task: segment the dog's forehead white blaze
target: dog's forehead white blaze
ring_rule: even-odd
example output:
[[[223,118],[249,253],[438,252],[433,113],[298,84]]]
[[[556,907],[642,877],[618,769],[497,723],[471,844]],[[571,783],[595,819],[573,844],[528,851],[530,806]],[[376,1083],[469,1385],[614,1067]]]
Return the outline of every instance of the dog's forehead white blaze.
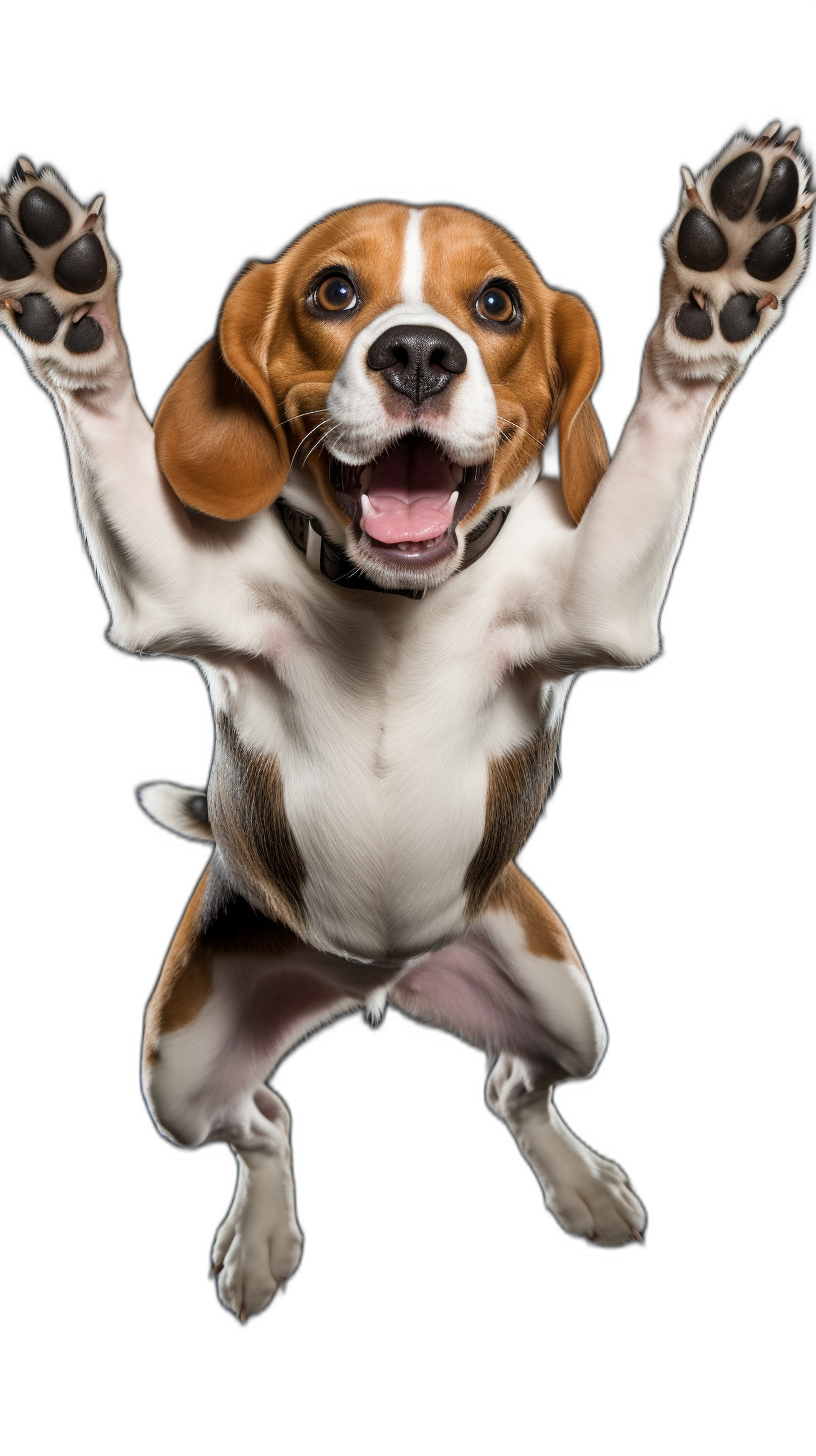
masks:
[[[338,427],[332,438],[332,453],[350,466],[366,463],[418,426],[453,458],[464,465],[476,465],[494,453],[497,413],[495,397],[475,338],[433,307],[424,296],[427,260],[422,234],[426,209],[412,207],[408,209],[403,245],[399,302],[376,317],[353,339],[332,383],[327,402],[332,423]],[[426,411],[421,420],[397,416],[385,406],[382,380],[367,364],[368,349],[390,327],[413,324],[440,329],[459,343],[467,357],[467,369],[454,383],[442,409]]]
[[[404,304],[421,304],[425,302],[423,290],[425,259],[421,234],[423,209],[410,208],[404,241],[403,264],[401,282],[401,297]]]

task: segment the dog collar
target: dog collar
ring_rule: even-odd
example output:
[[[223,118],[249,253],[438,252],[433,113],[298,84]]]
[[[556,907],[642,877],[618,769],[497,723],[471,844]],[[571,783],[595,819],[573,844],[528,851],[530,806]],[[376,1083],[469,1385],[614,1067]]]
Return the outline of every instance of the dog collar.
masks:
[[[424,598],[428,589],[402,589],[382,587],[367,578],[339,546],[327,539],[318,520],[314,516],[296,509],[279,499],[275,504],[285,530],[296,547],[305,557],[310,568],[340,586],[408,597],[417,600]],[[475,563],[496,539],[509,514],[509,507],[499,507],[467,535],[463,559],[457,570],[457,574]]]

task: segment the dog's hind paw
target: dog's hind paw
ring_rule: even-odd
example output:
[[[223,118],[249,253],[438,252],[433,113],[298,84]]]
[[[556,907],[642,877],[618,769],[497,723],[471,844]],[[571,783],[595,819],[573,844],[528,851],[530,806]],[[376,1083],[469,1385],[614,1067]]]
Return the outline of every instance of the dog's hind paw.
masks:
[[[103,199],[100,195],[87,209],[77,202],[55,170],[45,167],[39,175],[27,159],[19,158],[13,169],[7,187],[0,188],[0,318],[24,353],[33,373],[52,389],[72,389],[97,385],[127,362],[118,327],[116,300],[117,264],[105,240],[101,214]]]
[[[303,1237],[296,1219],[289,1171],[272,1161],[266,1168],[260,1158],[261,1167],[253,1174],[243,1167],[232,1207],[216,1235],[212,1257],[212,1270],[221,1303],[242,1321],[266,1308],[298,1267],[302,1253]]]
[[[667,265],[662,288],[660,337],[663,358],[681,378],[723,379],[741,367],[781,316],[782,301],[798,280],[805,265],[809,212],[816,194],[806,192],[810,167],[798,149],[798,130],[779,141],[779,123],[773,123],[754,141],[740,133],[696,179],[683,168],[684,191],[678,216],[664,239]]]

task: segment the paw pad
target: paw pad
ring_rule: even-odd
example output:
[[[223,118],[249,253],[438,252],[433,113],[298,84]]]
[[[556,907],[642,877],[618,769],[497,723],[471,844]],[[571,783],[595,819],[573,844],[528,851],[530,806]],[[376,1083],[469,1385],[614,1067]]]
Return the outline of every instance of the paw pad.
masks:
[[[751,276],[763,282],[771,282],[778,278],[789,266],[793,260],[796,250],[796,236],[792,228],[786,224],[781,224],[764,235],[752,248],[745,261],[745,268]]]
[[[758,153],[750,151],[732,160],[718,174],[711,187],[711,197],[717,211],[731,221],[738,221],[745,215],[754,200],[763,173],[763,162]]]
[[[741,344],[755,336],[753,348],[773,324],[773,312],[796,281],[804,265],[807,213],[815,198],[803,192],[807,182],[807,164],[797,150],[798,130],[782,141],[775,140],[779,127],[775,122],[753,142],[743,135],[735,138],[721,156],[696,179],[684,167],[685,197],[681,212],[665,243],[669,264],[664,300],[666,341],[678,353],[679,339],[694,341],[693,347],[679,349],[683,360],[697,371],[718,358],[723,369],[733,365],[734,357],[722,344]],[[752,292],[751,281],[774,286],[774,293]],[[712,340],[708,348],[696,347]]]
[[[713,325],[707,309],[699,305],[694,299],[690,299],[687,303],[683,304],[677,315],[677,326],[681,334],[687,338],[703,340],[708,339],[713,331]]]
[[[27,192],[20,203],[19,214],[19,221],[25,235],[38,246],[45,247],[53,245],[66,235],[70,228],[71,220],[67,209],[58,199],[38,185]]]
[[[85,316],[77,322],[70,325],[65,337],[65,347],[73,354],[91,353],[101,347],[103,340],[103,331],[97,320],[89,316]]]
[[[37,293],[31,293],[19,300],[20,311],[16,313],[18,327],[25,336],[33,341],[43,343],[51,342],[56,334],[61,320],[59,313],[44,295]]]
[[[35,264],[24,245],[15,232],[10,221],[5,217],[0,217],[0,277],[7,281],[15,281],[27,276],[34,270]]]
[[[692,209],[683,220],[678,237],[678,252],[682,262],[688,267],[699,272],[708,272],[717,270],[724,265],[728,257],[728,248],[726,240],[719,228],[707,215],[698,209]]]
[[[720,328],[724,338],[730,342],[740,342],[751,336],[755,331],[760,321],[760,315],[757,309],[759,301],[758,297],[745,294],[735,294],[725,305],[719,315]]]
[[[106,339],[100,322],[89,314],[92,297],[79,308],[63,295],[97,295],[106,282],[114,283],[116,272],[101,238],[100,219],[102,197],[98,197],[90,210],[81,207],[56,174],[47,168],[39,177],[30,162],[21,157],[12,171],[7,192],[0,186],[0,278],[9,286],[28,279],[29,293],[9,287],[5,295],[7,325],[35,344],[49,344],[58,339],[57,347],[75,356],[92,354],[101,348]],[[0,290],[0,305],[5,298]]]
[[[58,284],[67,291],[77,294],[92,292],[101,287],[107,275],[107,265],[104,252],[96,235],[92,233],[86,233],[74,241],[58,258],[55,267],[55,278]]]
[[[777,221],[791,213],[797,201],[799,185],[799,179],[797,169],[792,160],[786,157],[778,160],[773,166],[769,180],[757,209],[757,217],[761,222],[766,223]]]

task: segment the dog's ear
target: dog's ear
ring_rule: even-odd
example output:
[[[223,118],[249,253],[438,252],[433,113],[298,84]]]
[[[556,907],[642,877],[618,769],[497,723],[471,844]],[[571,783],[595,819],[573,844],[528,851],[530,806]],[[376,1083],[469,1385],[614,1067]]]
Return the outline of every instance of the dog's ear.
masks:
[[[603,430],[590,398],[601,371],[600,340],[592,314],[579,297],[557,292],[554,296],[553,320],[557,371],[557,411],[553,418],[559,422],[561,475],[562,489],[569,512],[575,522],[579,522],[592,495],[609,465],[609,457]]]
[[[223,304],[216,338],[204,346],[181,371],[161,402],[154,426],[158,464],[181,501],[211,516],[231,520],[249,517],[269,505],[280,491],[289,469],[289,448],[268,380],[266,366],[276,313],[276,264],[254,264],[234,285]]]

